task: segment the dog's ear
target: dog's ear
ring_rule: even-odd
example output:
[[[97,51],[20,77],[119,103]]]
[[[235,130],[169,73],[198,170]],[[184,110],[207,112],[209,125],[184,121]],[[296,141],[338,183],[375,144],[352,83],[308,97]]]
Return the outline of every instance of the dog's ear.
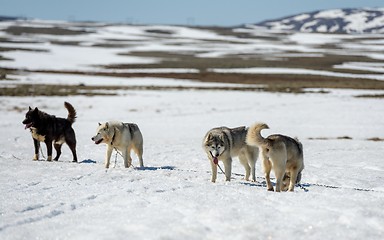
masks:
[[[101,123],[98,123],[99,126],[101,126]]]
[[[209,133],[207,137],[207,139],[208,141],[213,139],[213,137],[212,133]]]
[[[29,105],[29,111],[33,110],[32,109]]]
[[[37,107],[34,108],[36,109],[33,109],[32,113],[36,115],[36,113],[37,115],[39,111]]]
[[[106,127],[107,130],[109,127],[109,123],[107,121],[105,125]]]
[[[225,135],[224,134],[220,134],[219,136],[219,140],[224,143],[225,141]]]

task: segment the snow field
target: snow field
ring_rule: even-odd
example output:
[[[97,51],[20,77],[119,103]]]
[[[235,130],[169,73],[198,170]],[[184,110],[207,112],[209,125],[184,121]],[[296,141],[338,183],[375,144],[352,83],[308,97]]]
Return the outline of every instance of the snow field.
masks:
[[[34,97],[0,98],[1,125],[3,130],[0,140],[0,161],[3,166],[0,170],[1,213],[0,222],[0,239],[7,239],[219,239],[279,239],[283,238],[314,239],[334,238],[343,239],[360,238],[379,239],[383,237],[384,215],[382,211],[384,191],[382,186],[384,166],[382,159],[384,149],[381,142],[365,141],[370,137],[380,137],[384,136],[382,119],[383,107],[380,99],[365,99],[353,98],[361,91],[345,91],[340,90],[325,94],[304,94],[298,95],[251,92],[167,91],[127,91],[118,96],[100,97]],[[233,180],[225,183],[223,174],[219,174],[217,184],[210,183],[210,166],[201,146],[202,137],[210,128],[223,125],[231,127],[251,124],[256,121],[267,122],[271,128],[262,132],[264,136],[274,133],[281,133],[298,137],[304,145],[305,167],[302,180],[307,191],[296,187],[295,193],[275,193],[266,191],[259,160],[257,164],[257,183],[242,181],[244,170],[236,158],[233,163]],[[64,100],[71,102],[78,112],[78,120],[73,124],[77,135],[79,164],[70,163],[72,158],[68,147],[64,147],[60,162],[32,161],[33,145],[29,132],[23,129],[24,111],[18,112],[15,107],[27,109],[29,105],[36,106],[49,113],[64,117],[67,113],[63,105]],[[95,146],[90,139],[94,134],[98,123],[111,119],[138,123],[144,137],[144,157],[145,169],[124,169],[120,156],[115,167],[115,154],[111,155],[111,168],[106,171],[103,166],[105,146]],[[353,140],[339,140],[335,138],[347,135]],[[325,140],[309,140],[318,137],[330,138]],[[132,163],[137,166],[138,162],[135,155]]]

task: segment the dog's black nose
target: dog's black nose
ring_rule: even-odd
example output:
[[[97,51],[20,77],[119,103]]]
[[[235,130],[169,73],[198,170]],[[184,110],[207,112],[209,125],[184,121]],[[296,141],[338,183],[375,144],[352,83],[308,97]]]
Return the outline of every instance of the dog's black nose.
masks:
[[[94,137],[92,137],[91,140],[94,141]]]

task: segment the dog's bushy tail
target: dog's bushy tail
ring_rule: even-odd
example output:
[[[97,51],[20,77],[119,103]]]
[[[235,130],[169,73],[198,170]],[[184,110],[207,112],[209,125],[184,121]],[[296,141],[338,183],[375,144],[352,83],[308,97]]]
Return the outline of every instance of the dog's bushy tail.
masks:
[[[265,129],[269,129],[268,125],[264,123],[256,123],[249,127],[246,138],[246,142],[248,145],[255,146],[262,146],[269,145],[269,140],[261,136],[261,130]]]
[[[66,102],[64,102],[64,105],[67,110],[68,110],[68,114],[67,121],[68,119],[71,123],[72,124],[74,123],[76,118],[77,118],[77,114],[75,109],[74,108],[70,103]]]
[[[303,152],[303,146],[301,142],[300,142],[298,138],[295,137],[294,140],[296,141],[300,155],[301,154],[302,156]]]

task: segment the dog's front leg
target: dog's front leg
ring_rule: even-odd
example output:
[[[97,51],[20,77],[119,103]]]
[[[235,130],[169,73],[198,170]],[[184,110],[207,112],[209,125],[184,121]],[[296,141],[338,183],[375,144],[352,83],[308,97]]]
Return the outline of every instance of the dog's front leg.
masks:
[[[52,161],[52,149],[53,149],[52,145],[52,141],[48,140],[45,141],[45,142],[47,149],[47,161]]]
[[[232,158],[228,157],[230,158],[228,158],[223,161],[224,163],[224,167],[225,171],[226,181],[230,181],[231,179],[231,172],[232,162]]]
[[[39,155],[40,143],[39,141],[33,138],[34,146],[34,155],[33,160],[37,160],[39,159]]]
[[[111,155],[113,150],[113,147],[109,145],[107,145],[106,155],[105,160],[105,168],[109,168]]]
[[[215,182],[217,178],[217,165],[211,160],[210,159],[211,164],[212,174],[211,178],[211,182],[215,183]]]

